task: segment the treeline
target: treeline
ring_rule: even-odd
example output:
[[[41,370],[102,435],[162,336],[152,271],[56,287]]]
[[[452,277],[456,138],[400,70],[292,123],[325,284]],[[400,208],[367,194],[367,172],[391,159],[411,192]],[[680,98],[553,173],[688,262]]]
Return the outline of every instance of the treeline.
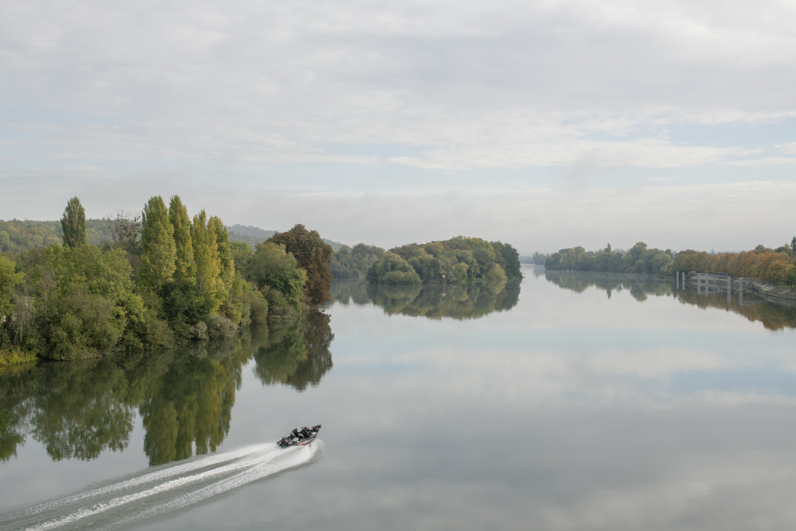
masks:
[[[449,240],[420,244],[410,244],[393,248],[368,267],[366,277],[370,283],[390,285],[417,284],[428,282],[445,282],[453,284],[475,283],[481,281],[504,281],[510,278],[521,278],[519,255],[511,245],[498,242],[489,242],[483,239],[460,236]]]
[[[565,270],[634,273],[643,273],[665,275],[672,275],[675,271],[726,274],[737,277],[752,277],[762,281],[783,285],[796,286],[796,236],[790,245],[783,245],[774,250],[759,244],[753,251],[737,253],[721,253],[715,254],[690,250],[674,253],[670,250],[648,249],[646,243],[640,242],[628,251],[612,251],[610,244],[605,249],[598,251],[585,251],[583,247],[575,247],[561,250],[548,256],[544,264],[547,270]]]
[[[245,244],[234,245],[222,220],[203,211],[191,218],[178,196],[172,197],[168,207],[159,195],[149,199],[140,216],[117,220],[111,241],[100,247],[88,243],[85,212],[77,197],[69,201],[61,221],[63,244],[30,249],[14,257],[0,256],[0,351],[24,352],[51,359],[70,360],[96,356],[107,351],[147,349],[171,346],[180,341],[230,338],[253,323],[296,318],[304,304],[318,304],[326,299],[331,278],[328,267],[332,249],[316,233],[298,225],[286,233],[279,233],[253,250]]]
[[[534,252],[532,256],[520,256],[520,262],[523,263],[539,265],[544,265],[547,255],[539,252]]]
[[[794,249],[784,245],[775,251],[760,245],[755,250],[747,252],[711,254],[689,250],[677,254],[676,262],[678,271],[706,273],[720,273],[727,274],[737,277],[752,277],[764,282],[792,286],[796,285],[796,261]]]
[[[4,221],[0,220],[0,253],[16,254],[23,253],[31,249],[56,245],[61,245],[63,233],[60,221],[46,221],[14,220]],[[100,245],[112,242],[116,224],[121,220],[127,220],[130,216],[122,212],[115,218],[87,219],[85,223],[87,243],[91,245]]]
[[[671,274],[674,261],[674,255],[671,250],[648,249],[644,242],[638,242],[627,252],[612,250],[610,243],[604,250],[594,251],[587,251],[581,246],[561,250],[546,257],[544,264],[546,269],[555,270],[565,270],[657,274]]]
[[[247,226],[236,224],[228,227],[230,240],[242,242],[249,244],[253,249],[259,244],[268,240],[278,233],[278,231],[266,230],[251,226]],[[334,252],[338,250],[344,245],[322,237],[323,241],[331,247]]]
[[[331,272],[336,279],[341,278],[360,278],[365,276],[369,267],[376,262],[383,256],[385,251],[381,248],[360,243],[352,248],[345,245],[333,253],[330,265]]]

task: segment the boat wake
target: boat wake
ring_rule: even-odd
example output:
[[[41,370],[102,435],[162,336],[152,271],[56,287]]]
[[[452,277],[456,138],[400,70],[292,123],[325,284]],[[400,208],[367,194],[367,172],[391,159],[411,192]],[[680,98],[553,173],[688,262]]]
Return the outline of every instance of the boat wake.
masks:
[[[0,516],[0,529],[23,529],[41,531],[52,529],[78,529],[89,526],[93,529],[112,529],[186,507],[211,497],[291,468],[310,463],[319,453],[319,441],[309,446],[281,449],[274,443],[252,446],[230,452],[196,458],[190,461],[133,477],[116,483],[79,493]]]

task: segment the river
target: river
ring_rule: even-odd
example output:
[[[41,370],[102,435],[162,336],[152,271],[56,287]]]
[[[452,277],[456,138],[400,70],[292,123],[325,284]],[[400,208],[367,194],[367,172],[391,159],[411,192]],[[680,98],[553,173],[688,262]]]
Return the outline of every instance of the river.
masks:
[[[254,330],[240,341],[197,345],[160,353],[119,355],[87,362],[39,364],[0,371],[0,529],[264,529],[312,527],[325,530],[419,529],[662,530],[785,529],[796,525],[796,341],[796,310],[745,295],[700,292],[647,276],[547,272],[524,265],[522,282],[466,288],[444,287],[381,289],[356,281],[338,281],[332,287],[330,304],[293,324]],[[319,439],[308,448],[278,450],[273,442],[294,427],[322,423]]]

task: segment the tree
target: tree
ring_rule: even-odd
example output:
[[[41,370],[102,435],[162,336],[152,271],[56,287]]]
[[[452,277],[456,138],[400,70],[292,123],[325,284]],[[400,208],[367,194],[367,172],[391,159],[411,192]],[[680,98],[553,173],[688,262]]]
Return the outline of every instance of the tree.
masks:
[[[115,247],[121,248],[131,255],[140,256],[143,252],[140,239],[141,223],[141,216],[130,214],[123,212],[118,212],[116,218],[112,231],[112,237]]]
[[[404,284],[411,285],[418,285],[422,283],[421,278],[411,265],[401,256],[391,251],[384,253],[381,259],[370,266],[367,273],[367,278],[368,282],[372,283],[394,285]]]
[[[519,253],[509,243],[493,242],[493,247],[496,254],[496,258],[500,258],[498,262],[504,271],[506,276],[510,278],[522,278],[519,259]]]
[[[176,195],[171,198],[169,209],[169,220],[173,228],[173,235],[175,243],[176,255],[174,276],[176,280],[182,280],[190,284],[194,284],[196,280],[196,265],[194,259],[194,254],[191,231],[191,220],[188,214],[187,209],[178,196]]]
[[[219,306],[222,300],[220,291],[224,288],[219,279],[221,268],[216,237],[216,232],[209,227],[206,213],[203,209],[198,215],[194,217],[191,231],[196,267],[196,285],[200,296],[206,301],[208,312],[212,314]]]
[[[176,252],[173,227],[169,219],[168,211],[165,204],[160,196],[154,196],[145,204],[142,216],[143,222],[141,237],[143,251],[141,265],[138,274],[142,285],[158,290],[173,280],[175,270]]]
[[[300,307],[300,303],[306,282],[306,273],[298,265],[294,256],[286,252],[283,245],[268,241],[258,245],[254,254],[249,261],[246,277],[255,282],[269,303],[268,318],[294,318]]]
[[[274,243],[284,245],[286,252],[291,253],[297,261],[299,267],[306,272],[307,279],[306,284],[306,301],[312,305],[320,305],[329,299],[329,289],[333,280],[333,276],[329,268],[332,255],[332,248],[322,240],[318,232],[307,230],[304,225],[297,224],[290,231],[283,233],[278,233],[268,240]]]
[[[0,325],[4,321],[7,314],[11,313],[12,307],[12,302],[13,288],[24,280],[22,273],[15,273],[15,267],[14,262],[4,256],[0,255]]]
[[[63,232],[63,241],[66,246],[73,248],[87,243],[85,211],[77,197],[73,197],[68,202],[61,220],[61,224]]]
[[[796,253],[796,236],[794,236],[792,240],[790,245],[793,252]]]

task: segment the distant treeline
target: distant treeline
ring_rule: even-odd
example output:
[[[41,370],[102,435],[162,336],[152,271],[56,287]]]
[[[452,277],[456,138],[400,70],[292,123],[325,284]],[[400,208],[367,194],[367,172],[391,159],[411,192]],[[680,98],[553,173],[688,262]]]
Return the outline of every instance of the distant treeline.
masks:
[[[31,249],[53,245],[61,245],[63,232],[60,221],[26,221],[14,220],[0,221],[0,253],[9,253],[13,254],[22,253]],[[111,242],[116,219],[108,218],[102,219],[86,219],[86,242],[91,245],[100,245],[105,242]]]
[[[761,281],[784,285],[796,285],[796,236],[790,245],[783,245],[774,250],[759,244],[753,251],[737,253],[723,253],[713,254],[691,250],[675,253],[670,250],[648,249],[645,243],[639,242],[628,251],[612,251],[610,244],[604,249],[599,251],[585,251],[581,246],[561,250],[548,256],[544,263],[546,269],[559,270],[640,273],[671,275],[676,271],[706,273],[721,273],[739,277],[753,277]]]
[[[335,278],[360,278],[365,276],[369,267],[383,256],[385,251],[381,248],[360,243],[352,248],[345,245],[333,253],[330,268],[331,272]]]
[[[521,278],[519,255],[511,245],[498,242],[489,242],[483,239],[460,236],[449,240],[420,244],[409,244],[391,249],[368,266],[366,277],[370,283],[391,285],[410,284],[419,284],[427,282],[445,282],[453,284],[473,283],[480,281],[504,281],[508,278]]]
[[[7,221],[0,220],[0,253],[7,253],[18,254],[34,248],[61,245],[63,232],[60,221],[42,221],[18,220],[14,219]],[[100,246],[104,243],[113,241],[113,236],[116,230],[116,226],[120,219],[130,219],[137,216],[125,212],[121,212],[114,217],[110,217],[86,220],[87,244]],[[274,236],[279,231],[271,230],[266,230],[251,226],[236,225],[227,226],[229,240],[248,243],[253,248]],[[343,245],[337,242],[323,238],[335,251],[339,250]]]
[[[266,230],[251,226],[247,226],[236,224],[228,227],[230,240],[244,242],[248,244],[253,248],[269,239],[278,233],[278,231]],[[344,245],[322,237],[324,242],[331,246],[334,251],[338,250]]]
[[[671,250],[648,249],[644,242],[638,242],[627,252],[612,250],[610,243],[605,249],[597,251],[587,251],[581,246],[561,250],[548,256],[544,263],[545,269],[556,270],[566,270],[658,274],[671,274],[674,261],[674,255]]]
[[[760,245],[753,251],[737,253],[727,253],[711,254],[689,250],[677,254],[676,262],[678,271],[692,271],[702,273],[721,273],[739,277],[752,277],[764,282],[792,286],[796,285],[796,238],[794,238],[793,247],[783,246],[775,250],[770,249]]]
[[[235,337],[240,329],[265,320],[295,319],[303,305],[317,305],[327,299],[332,278],[328,268],[332,250],[317,233],[297,224],[291,231],[276,234],[253,250],[245,243],[230,242],[228,230],[218,217],[201,212],[191,219],[178,196],[172,197],[169,206],[158,195],[148,200],[140,216],[118,216],[112,225],[105,223],[112,237],[100,246],[89,243],[85,212],[77,197],[69,201],[60,224],[63,247],[51,239],[58,231],[47,232],[45,223],[12,222],[3,226],[12,230],[19,253],[0,255],[0,350],[63,360],[86,358],[114,350],[147,349],[170,346],[180,341]]]
[[[520,256],[520,262],[528,264],[544,265],[547,255],[539,252],[535,252],[532,256]]]

